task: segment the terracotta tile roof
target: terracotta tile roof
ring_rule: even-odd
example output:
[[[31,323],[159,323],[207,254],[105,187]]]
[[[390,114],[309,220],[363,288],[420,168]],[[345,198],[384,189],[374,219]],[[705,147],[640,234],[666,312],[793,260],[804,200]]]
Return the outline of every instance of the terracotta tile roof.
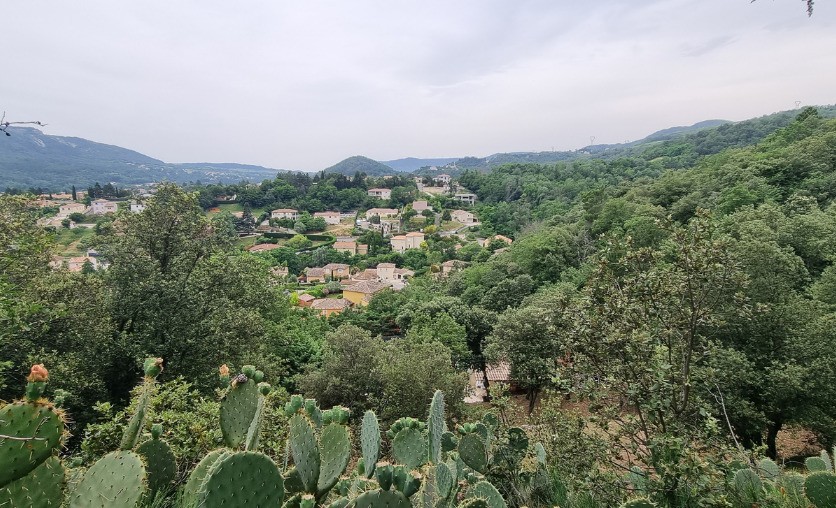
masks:
[[[330,271],[337,270],[341,270],[339,269],[345,270],[349,269],[349,265],[345,264],[337,263],[329,263],[322,268],[325,270]]]
[[[369,280],[367,281],[359,282],[353,285],[346,289],[346,291],[356,292],[366,294],[374,294],[390,286],[384,283]]]
[[[344,248],[351,249],[355,249],[357,245],[356,242],[352,241],[340,242],[338,241],[333,244],[333,248],[335,249]]]
[[[423,237],[425,236],[424,233],[420,232],[410,232],[406,234],[406,237],[414,237],[418,236]]]
[[[274,213],[295,213],[299,212],[295,209],[281,208],[282,209],[277,209],[271,211]]]
[[[307,302],[316,300],[316,297],[313,296],[309,294],[303,294],[298,297],[299,301]]]
[[[323,268],[319,268],[313,267],[315,268],[306,268],[305,270],[305,274],[309,277],[315,277],[324,276],[327,274],[325,269]]]
[[[489,382],[506,382],[510,380],[510,372],[511,370],[509,362],[501,362],[491,365],[487,365],[486,369],[487,377]]]
[[[377,269],[366,269],[365,271],[359,272],[352,276],[352,279],[356,281],[371,280],[375,280],[378,278]]]
[[[318,299],[313,301],[311,308],[319,310],[341,310],[349,307],[352,305],[350,301],[345,299]]]
[[[383,268],[394,268],[397,266],[393,263],[379,263],[377,266],[378,269]]]

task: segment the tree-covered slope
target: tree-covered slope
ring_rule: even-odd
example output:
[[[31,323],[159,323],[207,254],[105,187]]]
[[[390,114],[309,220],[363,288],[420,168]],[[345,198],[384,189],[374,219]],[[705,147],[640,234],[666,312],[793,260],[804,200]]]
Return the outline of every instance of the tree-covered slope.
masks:
[[[397,171],[390,167],[366,157],[357,155],[350,157],[341,161],[336,164],[325,169],[325,173],[338,173],[347,176],[354,176],[357,172],[364,173],[369,176],[395,175]]]

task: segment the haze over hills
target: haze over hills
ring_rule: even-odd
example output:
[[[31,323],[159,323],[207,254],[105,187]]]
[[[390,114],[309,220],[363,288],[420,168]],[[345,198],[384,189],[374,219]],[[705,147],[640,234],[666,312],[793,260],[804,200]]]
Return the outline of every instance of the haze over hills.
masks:
[[[287,170],[235,163],[167,163],[132,150],[73,137],[51,136],[33,128],[9,128],[11,136],[0,136],[0,189],[11,187],[40,187],[55,191],[68,189],[72,185],[83,187],[96,183],[139,184],[166,180],[176,182],[229,183],[244,180],[259,182]],[[497,153],[484,157],[436,158],[404,158],[381,162],[359,155],[350,157],[323,170],[352,177],[358,171],[371,176],[392,175],[407,172],[431,174],[426,168],[434,166],[439,170],[455,175],[466,169],[485,171],[508,163],[526,163],[549,164],[585,157],[625,157],[649,150],[661,144],[687,141],[696,145],[699,154],[716,153],[731,146],[741,146],[759,141],[778,129],[789,124],[799,112],[794,109],[739,122],[708,120],[689,126],[670,127],[653,133],[643,139],[628,143],[591,145],[572,151],[524,152]],[[822,117],[836,117],[836,106],[819,106],[818,111]]]
[[[0,188],[13,187],[41,187],[57,190],[67,189],[71,186],[83,187],[98,182],[104,183],[137,184],[166,180],[181,183],[199,181],[206,182],[234,182],[246,179],[258,181],[264,178],[273,178],[279,170],[250,165],[201,163],[170,164],[126,148],[94,142],[81,138],[48,135],[34,128],[9,128],[10,136],[2,136],[0,147]]]

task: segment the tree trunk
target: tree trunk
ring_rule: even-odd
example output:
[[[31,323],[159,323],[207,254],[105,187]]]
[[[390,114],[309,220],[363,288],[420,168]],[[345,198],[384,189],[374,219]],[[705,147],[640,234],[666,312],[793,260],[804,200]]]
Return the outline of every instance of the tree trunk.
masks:
[[[489,389],[490,387],[487,374],[486,363],[483,359],[480,363],[480,368],[482,375],[483,373],[484,386],[486,394],[483,399],[486,402],[490,402],[491,398]]]
[[[767,439],[768,455],[772,460],[776,459],[777,453],[776,440],[778,432],[782,429],[782,422],[779,420],[777,420],[767,428]]]
[[[538,390],[534,389],[530,389],[529,392],[528,397],[529,401],[528,408],[528,414],[531,415],[535,406],[538,394]]]

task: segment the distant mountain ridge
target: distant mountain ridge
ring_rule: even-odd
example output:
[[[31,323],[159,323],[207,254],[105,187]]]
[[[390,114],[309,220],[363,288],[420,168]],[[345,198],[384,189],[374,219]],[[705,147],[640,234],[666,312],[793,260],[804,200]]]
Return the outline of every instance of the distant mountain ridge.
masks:
[[[82,138],[47,135],[36,128],[9,128],[10,136],[3,136],[0,140],[0,190],[9,187],[44,187],[55,191],[69,189],[73,184],[80,188],[95,183],[139,184],[165,180],[183,183],[196,181],[229,183],[243,180],[260,180],[264,178],[274,178],[279,170],[252,165],[205,163],[171,164],[122,147],[94,142]]]
[[[55,191],[68,190],[72,184],[81,189],[94,183],[141,184],[165,180],[177,182],[230,183],[245,180],[256,182],[274,178],[276,174],[288,170],[233,163],[167,163],[126,148],[94,142],[81,138],[48,135],[34,128],[14,127],[9,129],[11,136],[0,136],[0,190],[9,187],[39,187]],[[571,151],[495,153],[486,157],[434,158],[404,158],[381,162],[360,155],[350,157],[323,170],[352,177],[358,171],[372,177],[407,173],[432,174],[426,167],[436,166],[439,171],[456,175],[466,169],[488,171],[495,167],[511,163],[552,164],[584,157],[628,157],[672,143],[690,143],[702,155],[716,153],[725,148],[756,143],[778,129],[789,124],[801,110],[790,110],[738,122],[722,120],[707,120],[688,126],[671,127],[657,131],[640,140],[628,143],[591,145]],[[822,117],[836,117],[836,106],[815,106]]]

